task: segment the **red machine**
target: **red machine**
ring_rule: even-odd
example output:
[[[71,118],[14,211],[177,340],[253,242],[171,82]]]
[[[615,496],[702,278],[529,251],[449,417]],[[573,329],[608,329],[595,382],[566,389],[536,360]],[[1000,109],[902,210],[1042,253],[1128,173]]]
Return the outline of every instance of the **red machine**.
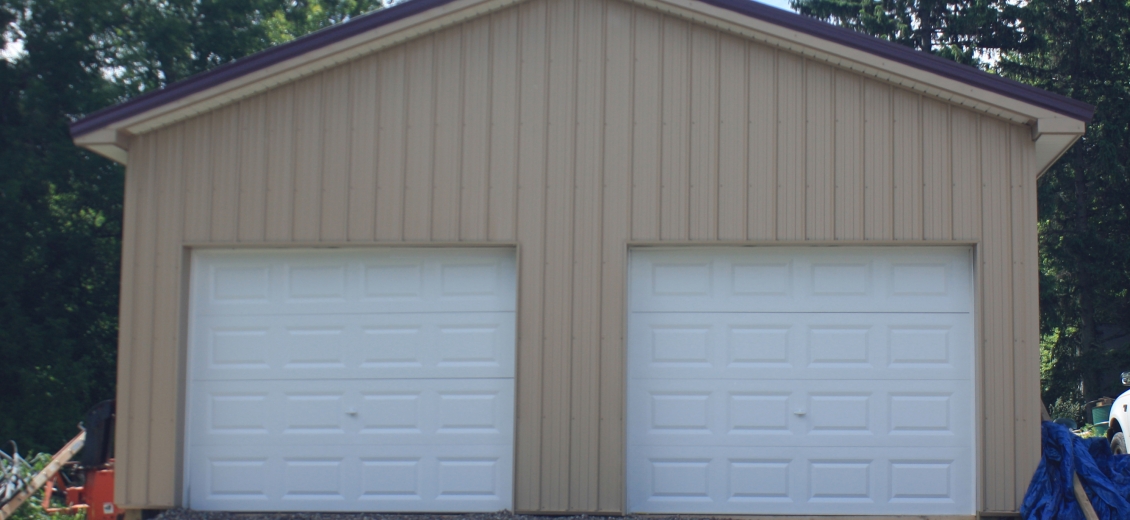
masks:
[[[86,520],[121,520],[124,512],[114,504],[114,464],[113,453],[114,401],[110,400],[99,404],[86,415],[86,440],[81,459],[74,468],[82,475],[83,486],[68,487],[62,473],[56,473],[44,487],[43,510],[49,514],[72,514],[86,510]],[[65,507],[51,507],[51,500],[57,489],[65,492]]]

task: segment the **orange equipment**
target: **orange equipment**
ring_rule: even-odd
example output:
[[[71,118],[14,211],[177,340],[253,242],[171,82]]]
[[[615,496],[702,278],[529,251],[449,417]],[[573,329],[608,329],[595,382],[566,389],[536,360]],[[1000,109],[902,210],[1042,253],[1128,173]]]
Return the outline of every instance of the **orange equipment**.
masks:
[[[43,510],[49,514],[75,514],[80,511],[86,511],[86,520],[122,520],[124,512],[114,504],[114,468],[113,449],[114,401],[110,400],[99,404],[86,415],[86,440],[81,460],[78,465],[84,477],[83,485],[79,487],[68,487],[61,473],[56,473],[46,485],[43,500]],[[66,506],[59,508],[51,507],[51,499],[56,486],[65,491]]]
[[[84,485],[79,487],[67,487],[62,475],[58,473],[54,476],[53,481],[46,486],[43,499],[43,510],[49,514],[63,514],[72,515],[85,510],[87,520],[120,520],[123,513],[113,502],[114,486],[114,478],[113,459],[109,459],[103,469],[88,469],[84,471],[85,479]],[[50,506],[52,496],[56,486],[66,491],[66,507],[56,508]]]

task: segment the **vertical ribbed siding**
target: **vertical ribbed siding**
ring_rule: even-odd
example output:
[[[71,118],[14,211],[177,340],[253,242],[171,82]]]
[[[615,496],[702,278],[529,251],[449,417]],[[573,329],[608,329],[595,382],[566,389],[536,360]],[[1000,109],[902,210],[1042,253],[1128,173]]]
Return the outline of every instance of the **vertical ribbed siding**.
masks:
[[[544,241],[543,318],[544,338],[541,345],[543,360],[541,375],[543,398],[541,405],[542,429],[541,458],[541,508],[556,511],[568,510],[571,495],[569,470],[572,426],[571,389],[573,342],[573,256],[575,252],[573,239],[574,223],[573,212],[576,154],[577,80],[576,55],[577,35],[575,30],[576,2],[548,2],[547,7],[548,67],[547,138],[545,174],[545,206],[537,210],[545,213]]]
[[[780,139],[777,94],[778,58],[779,54],[776,49],[745,43],[749,60],[746,68],[748,75],[748,137],[747,160],[748,164],[747,237],[751,240],[773,240],[777,238],[777,226],[778,170],[779,164],[777,148]],[[723,68],[731,66],[740,67],[742,63],[725,64]]]
[[[747,210],[748,184],[748,91],[749,79],[746,41],[723,34],[720,41],[719,62],[719,126],[717,140],[719,177],[717,186],[718,198],[718,238],[725,240],[743,240],[747,237],[748,214]]]
[[[835,238],[839,240],[862,240],[864,236],[864,160],[863,147],[864,143],[863,90],[863,77],[836,70],[835,83],[835,126],[834,130],[835,148]]]
[[[984,428],[983,432],[984,468],[999,478],[984,480],[986,510],[1008,510],[1014,508],[1016,483],[1015,450],[1006,445],[993,446],[998,439],[1015,439],[1015,426],[1013,418],[1015,413],[1013,350],[1012,279],[1011,194],[1009,128],[1004,124],[994,120],[983,119],[980,126],[983,209],[981,253],[982,307],[982,331],[983,395],[997,398],[984,400]]]
[[[627,3],[607,1],[605,27],[604,123],[603,160],[601,251],[602,259],[600,288],[599,431],[597,497],[596,510],[616,513],[623,510],[624,483],[624,353],[625,325],[624,320],[627,253],[624,242],[631,235],[633,160],[632,148],[633,108],[632,40],[633,12]]]
[[[1012,269],[1014,328],[1014,394],[1016,401],[1014,415],[1016,440],[1014,445],[1016,465],[1016,475],[1013,504],[1020,504],[1027,489],[1026,477],[1034,473],[1038,465],[1041,447],[1040,415],[1042,404],[1040,393],[1039,320],[1039,282],[1037,217],[1037,193],[1036,180],[1031,174],[1035,160],[1030,134],[1027,128],[1012,125],[1010,151],[1011,155],[1013,260]]]
[[[519,285],[518,347],[517,394],[516,468],[515,509],[542,510],[542,473],[543,469],[542,444],[543,391],[542,378],[546,332],[543,320],[546,304],[543,298],[546,271],[545,186],[547,123],[546,114],[547,96],[548,48],[545,27],[547,23],[547,2],[531,2],[520,5],[518,52],[520,82],[519,97],[518,189],[517,200],[517,239],[520,244]]]
[[[178,412],[183,402],[180,392],[184,371],[180,350],[181,328],[178,323],[182,315],[178,288],[182,282],[181,269],[182,253],[179,247],[179,231],[183,217],[182,178],[177,174],[183,163],[184,127],[172,127],[155,133],[151,146],[155,148],[154,158],[155,200],[154,275],[152,286],[153,328],[149,344],[151,351],[150,379],[152,383],[149,413],[150,433],[148,451],[145,461],[152,467],[177,467],[183,435],[183,415]],[[164,503],[175,502],[181,486],[181,473],[162,472],[149,476],[148,491],[150,499]]]
[[[348,186],[346,197],[348,214],[347,237],[349,241],[372,241],[375,237],[375,213],[377,194],[376,156],[379,114],[379,100],[377,96],[377,64],[373,56],[353,62],[350,66],[350,107],[351,113],[349,131],[346,137],[349,149]]]
[[[569,481],[568,510],[592,511],[598,509],[599,485],[599,442],[601,315],[603,199],[604,77],[605,33],[600,30],[588,38],[579,30],[586,27],[603,28],[606,2],[584,2],[577,3],[575,15],[576,59],[574,170],[573,194],[572,285],[572,342],[570,382]]]
[[[792,54],[615,0],[530,0],[515,7],[446,29],[134,139],[126,188],[119,379],[119,500],[128,507],[168,507],[179,501],[183,387],[183,245],[188,244],[455,242],[500,241],[519,245],[518,385],[515,508],[522,511],[620,512],[623,507],[623,397],[625,276],[628,241],[791,241],[874,240],[978,242],[981,403],[981,477],[985,510],[1014,510],[1039,456],[1034,149],[1027,130]]]

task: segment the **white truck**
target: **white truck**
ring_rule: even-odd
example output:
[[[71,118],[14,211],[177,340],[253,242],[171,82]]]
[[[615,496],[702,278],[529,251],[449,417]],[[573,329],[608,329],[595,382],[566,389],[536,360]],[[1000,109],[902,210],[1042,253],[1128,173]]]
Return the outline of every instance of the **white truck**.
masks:
[[[1112,451],[1116,454],[1127,454],[1127,441],[1124,433],[1124,429],[1130,426],[1130,389],[1119,396],[1114,402],[1112,406],[1109,418],[1108,429],[1106,435],[1110,442]],[[1130,386],[1130,372],[1122,372],[1121,377],[1124,386]]]

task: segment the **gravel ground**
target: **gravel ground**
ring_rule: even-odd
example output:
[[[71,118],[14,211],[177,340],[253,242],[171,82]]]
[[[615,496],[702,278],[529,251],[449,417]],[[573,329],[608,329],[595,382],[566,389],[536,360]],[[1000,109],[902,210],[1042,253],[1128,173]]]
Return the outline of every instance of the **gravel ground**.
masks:
[[[520,515],[505,511],[490,513],[456,514],[385,514],[363,513],[242,513],[208,512],[178,509],[164,511],[153,520],[628,520],[639,518],[633,515],[617,516],[601,516],[583,515],[561,516]],[[646,520],[700,520],[695,517],[685,516],[671,517],[649,516]]]

